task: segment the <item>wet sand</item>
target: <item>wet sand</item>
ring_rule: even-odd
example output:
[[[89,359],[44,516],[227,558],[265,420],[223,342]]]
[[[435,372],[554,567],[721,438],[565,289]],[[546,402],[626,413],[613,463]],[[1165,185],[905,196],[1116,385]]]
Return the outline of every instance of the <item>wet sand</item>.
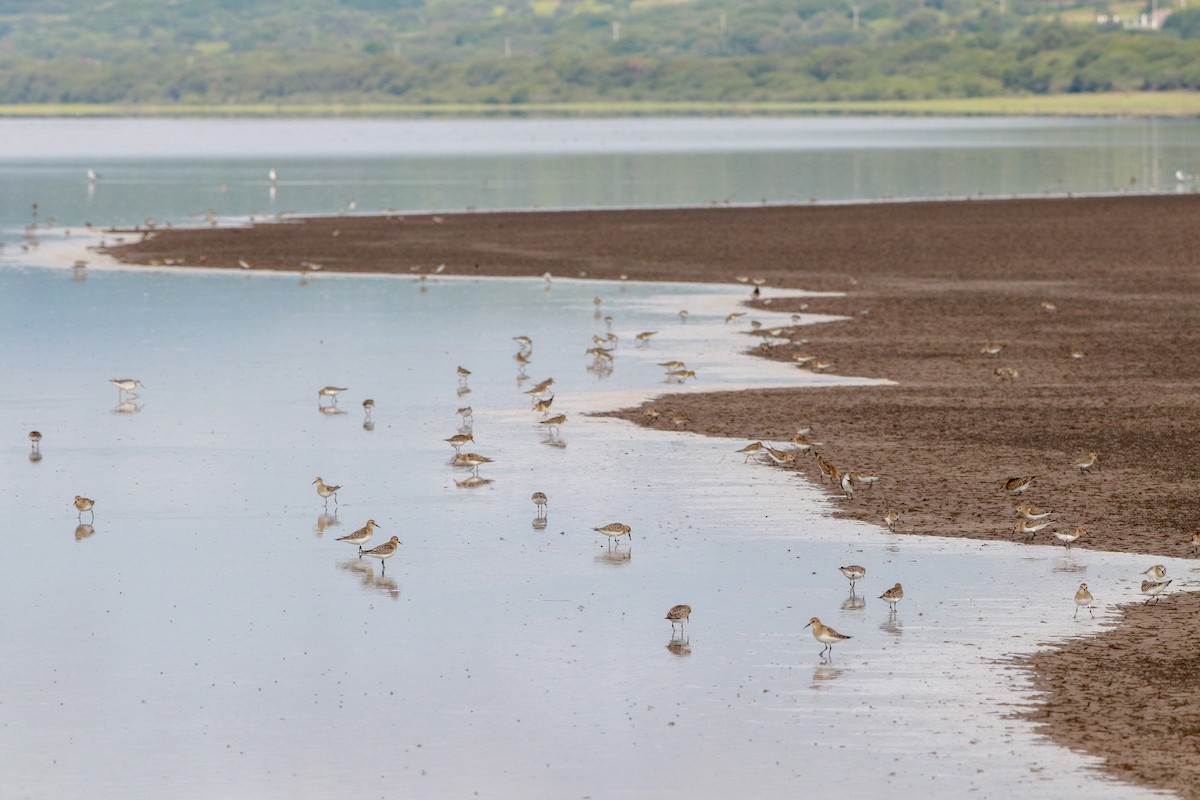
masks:
[[[879,473],[878,486],[847,497],[830,485],[840,515],[879,523],[889,508],[901,514],[897,531],[985,539],[1012,539],[1016,505],[1023,501],[1053,511],[1059,529],[1088,528],[1078,546],[1149,554],[1192,556],[1191,533],[1200,527],[1200,402],[1200,330],[1195,323],[1200,289],[1200,197],[1173,196],[916,203],[852,206],[319,218],[242,228],[163,231],[111,251],[126,262],[263,269],[409,273],[443,268],[447,274],[565,276],[734,282],[739,276],[765,279],[761,297],[735,325],[762,357],[791,361],[801,351],[831,363],[833,373],[892,379],[896,385],[667,395],[651,403],[665,412],[684,411],[694,432],[730,438],[733,449],[757,439],[787,440],[799,427],[811,424],[817,451],[841,469]],[[1198,797],[1200,691],[1200,596],[1188,593],[1130,612],[1122,626],[1090,639],[1073,641],[1030,660],[1047,701],[1031,714],[1055,741],[1103,757],[1110,770],[1124,778]],[[845,321],[797,329],[793,343],[763,349],[749,325],[756,304],[799,313],[802,300],[771,300],[773,287],[845,292],[844,296],[809,299],[805,311],[846,315]],[[1001,488],[1006,478],[1020,475],[1038,476],[1025,496],[1015,499]],[[672,423],[633,408],[617,414],[638,424],[665,427]],[[1072,465],[1090,450],[1099,453],[1096,467],[1085,473]],[[795,468],[820,481],[815,459],[803,455]],[[1045,531],[1028,538],[1035,546],[1062,546]],[[986,342],[1006,345],[995,357],[979,352]]]

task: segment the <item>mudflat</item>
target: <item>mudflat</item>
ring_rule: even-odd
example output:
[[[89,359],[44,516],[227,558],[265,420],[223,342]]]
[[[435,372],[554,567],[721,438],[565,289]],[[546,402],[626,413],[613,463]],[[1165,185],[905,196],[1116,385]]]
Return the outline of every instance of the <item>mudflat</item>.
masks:
[[[897,533],[1026,541],[1032,546],[1063,546],[1050,530],[1086,532],[1072,545],[1155,555],[1200,556],[1191,541],[1200,519],[1200,196],[1182,195],[822,206],[331,217],[261,223],[246,227],[156,231],[108,251],[128,263],[310,271],[580,276],[614,279],[764,282],[736,326],[760,357],[819,365],[830,373],[891,379],[891,385],[666,395],[651,402],[663,412],[685,411],[692,431],[731,439],[733,449],[758,439],[785,442],[807,425],[814,450],[838,470],[878,474],[875,486],[852,485],[852,497],[826,480],[840,514],[881,524],[888,510],[898,513]],[[1130,611],[1118,627],[1030,658],[1045,700],[1032,715],[1052,739],[1101,757],[1116,775],[1194,798],[1200,791],[1200,595],[1185,592]],[[842,314],[841,321],[783,330],[769,342],[748,325],[764,303],[774,311]],[[1033,534],[1013,531],[1022,503],[1054,512],[1055,526]],[[771,298],[774,287],[840,292],[838,296],[797,299]],[[667,413],[652,419],[639,408],[617,413],[638,425],[671,427]],[[817,458],[805,453],[791,466],[822,482]],[[1019,497],[1003,488],[1008,478],[1035,477]],[[1062,600],[1064,614],[1074,609],[1069,593]]]

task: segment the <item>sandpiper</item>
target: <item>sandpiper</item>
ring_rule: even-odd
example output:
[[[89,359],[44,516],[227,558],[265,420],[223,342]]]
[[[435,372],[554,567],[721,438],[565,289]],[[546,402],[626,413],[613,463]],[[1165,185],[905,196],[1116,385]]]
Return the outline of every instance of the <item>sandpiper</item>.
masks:
[[[850,472],[845,472],[839,476],[838,483],[843,492],[847,498],[853,498],[854,492],[851,475],[854,473]]]
[[[1063,542],[1068,550],[1071,544],[1086,534],[1086,528],[1083,526],[1078,526],[1069,532],[1058,530],[1053,531],[1053,534],[1058,540]]]
[[[690,605],[680,604],[672,607],[667,613],[665,618],[672,623],[672,631],[674,634],[675,626],[678,625],[682,634],[684,624],[688,619],[692,610]]]
[[[139,380],[126,378],[120,379],[110,379],[109,382],[115,385],[118,389],[118,395],[119,401],[126,394],[132,394],[135,389],[144,386]]]
[[[324,499],[327,506],[328,497],[333,496],[335,500],[335,505],[339,504],[337,493],[343,487],[340,485],[331,486],[324,483],[322,478],[318,475],[313,482],[317,487],[317,494]]]
[[[980,353],[985,355],[992,356],[998,355],[1005,347],[1006,345],[998,343],[987,343],[980,348]]]
[[[1148,605],[1152,600],[1156,603],[1160,599],[1159,595],[1165,590],[1173,580],[1161,581],[1155,581],[1143,580],[1141,584],[1141,592],[1149,597],[1145,604]]]
[[[332,403],[337,404],[337,395],[341,392],[346,391],[347,387],[338,387],[330,385],[322,388],[318,391],[319,402],[321,398],[328,397],[332,398]]]
[[[890,604],[892,613],[896,612],[896,604],[904,598],[904,593],[900,583],[896,583],[891,589],[889,589],[879,596],[879,598]]]
[[[767,457],[776,465],[782,466],[795,463],[796,451],[782,451],[764,444],[763,449]]]
[[[461,366],[456,367],[456,373],[461,383],[465,383],[472,372]]]
[[[1142,574],[1147,575],[1151,580],[1160,581],[1166,576],[1166,566],[1160,564],[1152,566],[1143,572]]]
[[[856,581],[865,577],[866,572],[865,567],[857,565],[840,566],[839,569],[849,580],[853,592]]]
[[[725,322],[727,323],[739,320],[743,316],[748,312],[732,312],[725,317]]]
[[[375,403],[373,399],[367,398],[362,403],[363,410],[364,408],[365,415],[369,417],[375,406]]]
[[[545,511],[548,504],[548,500],[546,494],[540,491],[536,491],[531,495],[531,500],[535,505],[537,507],[539,515]]]
[[[682,322],[686,322],[689,316],[689,312],[685,309],[679,311],[679,317]]]
[[[644,409],[643,414],[647,417],[651,419],[656,420],[661,416],[661,412],[654,406],[649,406]]]
[[[889,510],[885,515],[883,519],[890,532],[895,532],[895,527],[898,522],[900,517],[899,513],[893,510]]]
[[[551,432],[561,429],[561,425],[564,424],[567,418],[565,414],[560,414],[539,421],[539,424],[547,426]]]
[[[642,331],[635,335],[635,340],[640,343],[646,343],[650,341],[651,337],[655,335],[658,331]]]
[[[1079,588],[1074,597],[1076,608],[1074,616],[1076,618],[1080,607],[1087,607],[1093,619],[1095,614],[1092,610],[1093,597],[1089,591],[1086,583],[1081,583]]]
[[[810,452],[813,448],[813,443],[807,439],[806,435],[797,433],[790,440],[794,448],[799,452]]]
[[[1013,495],[1020,495],[1028,489],[1037,476],[1023,476],[1019,477],[1012,477],[1005,481],[1003,488]]]
[[[82,513],[86,511],[91,513],[93,520],[94,518],[94,502],[92,499],[77,495],[74,497],[74,505],[79,513],[78,516],[81,517]]]
[[[763,442],[759,441],[755,441],[736,451],[737,452],[745,455],[744,463],[748,462],[748,461],[751,456],[756,454],[764,448]]]
[[[386,572],[386,560],[394,555],[401,543],[397,536],[392,536],[390,540],[370,550],[364,551],[361,554],[380,559],[383,563],[383,568]]]
[[[473,419],[473,409],[469,406],[457,408],[456,412],[461,418],[464,426],[468,424],[468,420]]]
[[[453,466],[459,466],[470,467],[473,471],[477,472],[479,466],[486,463],[492,463],[494,459],[474,453],[459,453],[454,457]]]
[[[35,451],[39,450],[42,437],[41,431],[33,430],[28,433],[28,438],[31,443],[31,447]]]
[[[373,536],[375,528],[378,527],[374,520],[368,520],[365,526],[345,536],[337,538],[337,541],[344,541],[359,546],[359,552],[362,553],[362,545],[369,541]]]
[[[831,481],[838,472],[837,468],[835,467],[822,456],[819,452],[814,451],[819,469],[822,475],[831,479]]]
[[[830,627],[824,624],[816,617],[812,617],[809,622],[805,627],[812,627],[812,632],[815,639],[819,642],[825,645],[821,653],[823,655],[827,652],[831,654],[832,644],[853,638],[839,633]]]
[[[670,420],[677,428],[681,428],[690,422],[691,422],[691,419],[686,413],[680,412],[671,413]]]
[[[1091,468],[1095,465],[1098,455],[1096,452],[1089,452],[1074,463],[1074,466],[1079,469],[1081,473],[1087,472],[1090,473]]]
[[[1022,535],[1027,534],[1032,538],[1036,533],[1052,524],[1050,521],[1044,521],[1032,523],[1024,519],[1020,519],[1014,524],[1013,531],[1014,535]]]
[[[548,411],[553,403],[554,399],[553,395],[547,399],[536,401],[532,409],[536,412],[541,412],[544,416],[548,414]]]
[[[615,522],[601,527],[593,528],[594,531],[599,532],[609,537],[610,543],[621,536],[628,536],[631,542],[632,539],[630,526],[620,523]]]
[[[1022,505],[1015,508],[1016,513],[1025,519],[1031,521],[1036,521],[1045,519],[1052,515],[1053,511],[1042,511],[1030,505]]]
[[[462,446],[470,442],[474,442],[473,435],[472,433],[464,433],[455,435],[443,440],[452,445],[456,452],[460,452]]]

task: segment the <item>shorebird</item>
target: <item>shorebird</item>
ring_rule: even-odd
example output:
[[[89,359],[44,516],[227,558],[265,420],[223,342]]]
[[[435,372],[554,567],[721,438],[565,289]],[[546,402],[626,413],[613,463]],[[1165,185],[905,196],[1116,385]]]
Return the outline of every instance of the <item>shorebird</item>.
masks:
[[[997,355],[1005,349],[1006,345],[997,343],[988,343],[981,347],[979,352],[984,355],[993,356]]]
[[[383,570],[386,571],[386,560],[394,555],[401,543],[397,536],[392,536],[390,540],[370,550],[364,551],[361,554],[380,559],[383,564]]]
[[[343,487],[341,485],[331,486],[324,483],[322,478],[318,475],[313,482],[317,487],[317,494],[324,499],[327,506],[328,497],[333,496],[335,500],[335,505],[338,504],[337,492]]]
[[[91,512],[91,517],[94,521],[94,502],[92,499],[77,495],[74,497],[74,505],[78,512],[78,517],[81,517],[83,512]]]
[[[796,453],[792,451],[785,452],[764,444],[763,448],[768,458],[776,465],[781,466],[795,463]]]
[[[1166,566],[1160,564],[1152,566],[1143,572],[1142,574],[1146,575],[1152,580],[1160,581],[1166,576]]]
[[[872,473],[866,473],[855,471],[850,471],[849,476],[852,485],[856,485],[860,484],[865,486],[869,489],[873,488],[874,484],[879,480],[879,476]]]
[[[1015,510],[1017,514],[1030,521],[1035,521],[1045,519],[1052,515],[1053,511],[1042,511],[1030,505],[1017,506]]]
[[[803,367],[816,360],[818,356],[814,354],[801,352],[803,353],[796,353],[793,355],[793,359],[797,367]]]
[[[460,453],[454,457],[453,466],[469,467],[476,473],[480,465],[487,463],[493,463],[494,459],[474,453],[468,453],[464,454]]]
[[[275,169],[271,168],[268,172],[268,179],[271,183],[275,183],[277,180],[277,174]]]
[[[680,633],[682,633],[684,624],[688,619],[692,610],[690,605],[682,604],[673,606],[667,613],[666,619],[671,622],[673,635],[676,624],[680,629]]]
[[[28,438],[31,443],[32,450],[37,452],[40,448],[40,443],[42,439],[42,435],[38,430],[33,430],[28,433]]]
[[[547,426],[550,431],[560,430],[561,426],[567,420],[566,415],[560,414],[540,421],[539,424]]]
[[[464,426],[469,424],[469,420],[473,419],[473,409],[469,406],[457,408],[456,412],[461,418]]]
[[[661,412],[654,406],[649,406],[644,409],[643,414],[647,417],[653,420],[657,420],[661,416]]]
[[[1057,530],[1053,531],[1053,535],[1060,541],[1062,541],[1068,550],[1070,545],[1086,534],[1086,528],[1083,526],[1078,526],[1073,531],[1069,532]]]
[[[358,545],[360,554],[363,552],[362,545],[369,541],[373,536],[375,528],[378,527],[374,520],[368,520],[365,526],[345,536],[337,538],[337,541],[344,541],[354,545]]]
[[[893,588],[889,589],[879,596],[879,598],[890,604],[892,613],[896,612],[896,604],[904,598],[904,593],[900,583],[896,583]]]
[[[853,498],[854,492],[852,477],[852,471],[850,472],[845,472],[838,476],[838,484],[847,498]]]
[[[554,401],[554,397],[553,395],[546,399],[537,401],[536,401],[533,407],[534,412],[541,412],[545,417],[548,413],[548,411]]]
[[[1003,381],[1013,381],[1019,376],[1019,372],[1016,369],[1007,367],[998,367],[993,370],[993,375]]]
[[[135,389],[144,386],[139,380],[126,378],[121,379],[110,379],[109,382],[115,385],[118,389],[118,398],[119,403],[125,394],[132,394]]]
[[[832,628],[824,624],[816,617],[812,617],[809,623],[804,626],[805,628],[812,627],[812,632],[815,639],[824,645],[821,655],[823,655],[827,652],[831,655],[832,644],[847,640],[853,637],[845,635],[839,633]]]
[[[657,331],[643,331],[636,334],[635,339],[638,343],[646,343],[650,341],[651,337],[657,333]]]
[[[1010,478],[1004,483],[1003,488],[1011,494],[1015,496],[1020,495],[1028,489],[1037,476],[1024,476],[1020,477],[1014,477]]]
[[[790,440],[793,446],[797,452],[807,452],[811,451],[814,445],[804,435],[796,434]]]
[[[1014,524],[1013,531],[1014,535],[1020,535],[1027,534],[1032,538],[1036,533],[1052,524],[1050,521],[1044,521],[1033,523],[1025,519],[1020,519]]]
[[[692,370],[682,369],[670,371],[667,374],[668,379],[673,382],[682,383],[688,378],[696,379],[696,373]]]
[[[681,428],[691,421],[691,419],[686,413],[680,412],[676,412],[670,415],[670,420],[677,428]]]
[[[444,440],[454,448],[456,452],[461,452],[461,447],[470,442],[474,442],[473,435],[472,433],[465,433],[463,434],[457,434]]]
[[[615,522],[604,526],[593,528],[594,531],[599,532],[609,537],[610,543],[621,536],[628,536],[631,543],[632,538],[630,526],[620,523]]]
[[[682,322],[686,322],[690,313],[685,309],[679,311],[679,317]]]
[[[1079,588],[1074,597],[1076,608],[1074,618],[1077,618],[1079,608],[1086,607],[1094,620],[1094,613],[1092,610],[1093,597],[1089,591],[1086,583],[1081,583]]]
[[[725,322],[727,323],[738,320],[748,312],[732,312],[725,317]]]
[[[537,508],[540,516],[546,509],[548,504],[548,500],[546,494],[540,491],[532,493],[531,500]]]
[[[1155,581],[1143,580],[1141,584],[1141,592],[1148,597],[1145,605],[1147,605],[1153,600],[1156,604],[1160,598],[1159,596],[1174,580],[1160,581]]]
[[[1074,463],[1074,466],[1079,469],[1081,473],[1087,472],[1090,473],[1091,468],[1095,465],[1098,455],[1096,452],[1089,452]]]
[[[866,571],[864,567],[858,565],[841,566],[839,569],[849,580],[853,592],[856,581],[865,577]]]
[[[1053,302],[1047,301],[1042,301],[1039,306],[1044,310],[1048,312],[1052,312],[1057,310],[1057,306]]]
[[[519,370],[523,375],[526,366],[531,362],[530,355],[531,351],[525,350],[519,350],[514,356],[514,358],[517,362],[519,366]]]
[[[900,516],[895,510],[889,510],[885,515],[883,519],[890,532],[895,532],[895,527],[899,520]]]
[[[745,455],[744,463],[748,462],[748,461],[751,456],[756,454],[764,448],[764,444],[760,441],[755,441],[736,451],[737,452]]]
[[[319,390],[318,395],[320,403],[321,398],[328,397],[332,398],[332,403],[337,404],[337,395],[341,392],[346,391],[347,387],[338,387],[330,385]]]
[[[1069,354],[1071,358],[1076,360],[1080,360],[1086,357],[1086,353],[1082,349],[1078,348],[1072,348]]]
[[[836,467],[835,467],[822,456],[819,452],[814,451],[819,469],[822,475],[833,480],[838,471]]]
[[[460,383],[465,384],[471,372],[463,367],[459,365],[456,369],[456,373],[459,379]]]
[[[373,399],[368,398],[362,402],[362,406],[367,417],[370,417],[372,411],[375,406],[375,403]]]
[[[92,168],[88,168],[86,172],[87,178],[89,183],[95,183],[100,180],[100,175]]]

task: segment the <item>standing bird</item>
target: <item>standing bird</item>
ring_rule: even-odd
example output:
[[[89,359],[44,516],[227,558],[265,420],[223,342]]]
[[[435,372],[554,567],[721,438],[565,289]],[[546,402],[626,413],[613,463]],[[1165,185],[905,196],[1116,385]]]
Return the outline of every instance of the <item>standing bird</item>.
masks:
[[[375,405],[374,399],[367,398],[362,402],[362,406],[367,417],[370,417]]]
[[[751,456],[756,454],[764,448],[764,443],[760,441],[756,441],[736,451],[737,452],[745,455],[744,463],[748,462],[748,461]]]
[[[900,516],[895,510],[889,510],[884,517],[884,521],[890,532],[895,532],[895,527],[899,520]]]
[[[94,500],[82,496],[76,495],[74,499],[74,505],[79,513],[77,517],[81,518],[83,512],[91,512],[91,519],[94,520]]]
[[[339,387],[328,385],[319,390],[318,395],[319,401],[326,396],[332,398],[332,403],[336,406],[337,400],[337,395],[341,392],[346,391],[347,387]]]
[[[1023,476],[1010,478],[1004,483],[1004,489],[1014,496],[1020,495],[1028,489],[1037,476]]]
[[[540,491],[532,493],[531,500],[537,508],[539,516],[544,513],[547,508],[548,502],[546,494]]]
[[[386,560],[394,555],[401,543],[397,536],[392,536],[390,540],[370,550],[363,551],[362,555],[380,559],[383,564],[384,571],[386,571]]]
[[[632,538],[630,526],[620,523],[615,522],[604,526],[593,528],[594,531],[599,532],[609,537],[610,543],[621,536],[628,536],[631,543]]]
[[[1149,605],[1151,601],[1158,602],[1160,593],[1166,589],[1173,580],[1161,581],[1155,581],[1143,580],[1141,584],[1141,592],[1149,597],[1144,605]]]
[[[343,487],[340,485],[329,486],[324,483],[322,478],[318,475],[313,482],[316,486],[318,495],[324,499],[326,507],[329,496],[333,496],[335,500],[335,505],[340,504],[336,493]]]
[[[452,446],[456,452],[461,452],[461,447],[470,442],[474,443],[473,433],[463,433],[454,435],[444,440]]]
[[[1082,473],[1090,473],[1091,469],[1096,463],[1098,456],[1097,452],[1089,452],[1085,456],[1080,458],[1074,465]]]
[[[378,527],[373,519],[367,521],[366,525],[362,528],[342,537],[338,537],[336,541],[344,541],[354,545],[358,545],[359,553],[363,553],[362,546],[372,538],[375,528]]]
[[[1083,526],[1078,526],[1071,532],[1055,530],[1053,533],[1056,538],[1064,543],[1065,547],[1069,549],[1071,544],[1086,534],[1086,528]]]
[[[456,369],[456,373],[459,379],[460,383],[465,384],[471,372],[462,366],[458,366]]]
[[[879,596],[879,599],[882,599],[890,605],[892,614],[896,612],[896,604],[904,598],[904,593],[900,583],[896,583],[891,589],[889,589]]]
[[[565,423],[566,419],[566,415],[560,414],[540,421],[539,424],[547,426],[548,430],[552,432],[557,431],[561,432],[561,425]]]
[[[866,571],[864,567],[857,565],[844,566],[839,568],[843,575],[849,579],[852,591],[853,592],[856,581],[865,577]]]
[[[36,452],[40,449],[40,443],[42,439],[42,434],[36,430],[29,431],[28,437],[31,444],[32,450]]]
[[[1165,565],[1158,564],[1151,567],[1144,571],[1142,574],[1147,576],[1152,580],[1161,581],[1166,575],[1166,569]]]
[[[126,394],[132,394],[135,389],[139,387],[143,387],[143,385],[139,380],[126,378],[120,379],[110,379],[109,382],[115,385],[118,389],[118,400],[121,401]]]
[[[823,655],[827,652],[831,655],[832,644],[853,638],[839,633],[830,627],[825,625],[816,617],[812,617],[809,622],[805,627],[812,627],[812,632],[815,639],[819,642],[825,645],[820,655]]]
[[[665,618],[672,623],[672,634],[674,635],[675,627],[678,623],[681,635],[682,633],[684,624],[688,619],[692,610],[691,605],[680,604],[672,607],[667,613]]]
[[[1092,610],[1093,597],[1089,591],[1086,583],[1081,583],[1079,588],[1075,595],[1074,600],[1076,604],[1076,610],[1073,618],[1077,618],[1079,608],[1086,607],[1094,620],[1094,613]]]

